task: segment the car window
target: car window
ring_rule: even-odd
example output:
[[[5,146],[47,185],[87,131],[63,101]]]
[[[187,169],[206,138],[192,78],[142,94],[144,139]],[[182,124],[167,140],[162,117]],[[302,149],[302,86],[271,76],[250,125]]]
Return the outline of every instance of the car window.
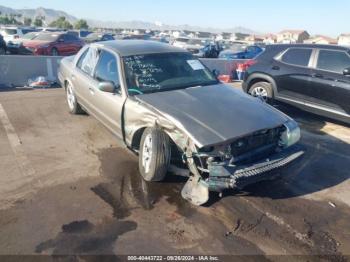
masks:
[[[308,66],[310,58],[312,53],[312,49],[293,48],[291,49],[290,49],[283,55],[282,60],[284,62],[290,64],[301,66]]]
[[[100,55],[99,61],[96,67],[95,76],[96,80],[100,82],[113,82],[117,87],[119,84],[119,79],[117,65],[117,61],[115,56],[109,52],[103,50]]]
[[[104,41],[114,40],[113,36],[109,35],[104,35],[102,39]]]
[[[89,75],[92,76],[94,71],[95,66],[98,60],[99,55],[98,54],[98,50],[95,48],[90,47],[82,54],[78,61],[77,66],[79,68],[84,72]]]
[[[70,41],[76,41],[77,39],[78,38],[74,35],[70,34],[65,34],[64,36],[64,40],[69,42]]]
[[[17,34],[17,29],[6,29],[4,30],[6,34],[10,35],[14,35]]]
[[[336,72],[342,74],[344,69],[349,68],[350,66],[350,57],[345,52],[339,51],[324,50],[320,50],[318,58],[317,67],[319,69]]]

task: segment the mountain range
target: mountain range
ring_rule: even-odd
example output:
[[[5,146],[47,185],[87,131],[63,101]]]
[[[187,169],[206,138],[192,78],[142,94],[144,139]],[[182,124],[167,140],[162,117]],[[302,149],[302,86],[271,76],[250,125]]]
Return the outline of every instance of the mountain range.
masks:
[[[157,22],[137,21],[103,21],[84,18],[88,23],[90,27],[107,28],[116,28],[139,29],[147,29],[170,30],[180,30],[199,31],[216,33],[223,32],[235,33],[256,34],[260,34],[248,28],[241,27],[223,28],[202,27],[184,24],[185,25],[168,25]],[[1,14],[9,14],[22,15],[22,17],[27,17],[33,19],[38,16],[45,17],[44,25],[48,25],[48,24],[62,16],[66,17],[69,22],[74,24],[78,19],[78,18],[63,11],[53,9],[49,9],[41,7],[34,9],[15,9],[3,6],[0,6],[0,10]]]

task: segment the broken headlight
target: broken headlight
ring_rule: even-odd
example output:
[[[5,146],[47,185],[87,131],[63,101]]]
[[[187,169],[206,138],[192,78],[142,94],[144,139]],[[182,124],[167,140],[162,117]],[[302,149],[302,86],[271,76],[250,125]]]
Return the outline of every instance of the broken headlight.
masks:
[[[284,124],[284,125],[286,128],[286,129],[281,135],[280,142],[280,146],[282,146],[284,148],[290,147],[299,141],[301,136],[300,129],[297,123],[293,120],[289,120],[289,121]]]

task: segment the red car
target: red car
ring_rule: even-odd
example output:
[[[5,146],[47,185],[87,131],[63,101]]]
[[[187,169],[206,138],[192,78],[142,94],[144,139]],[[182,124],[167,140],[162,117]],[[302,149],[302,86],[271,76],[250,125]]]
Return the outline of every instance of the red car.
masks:
[[[32,40],[27,41],[23,42],[23,45],[20,51],[21,54],[45,55],[60,56],[73,55],[77,53],[82,47],[84,43],[81,39],[74,35],[60,32],[48,33],[45,32],[38,35]]]

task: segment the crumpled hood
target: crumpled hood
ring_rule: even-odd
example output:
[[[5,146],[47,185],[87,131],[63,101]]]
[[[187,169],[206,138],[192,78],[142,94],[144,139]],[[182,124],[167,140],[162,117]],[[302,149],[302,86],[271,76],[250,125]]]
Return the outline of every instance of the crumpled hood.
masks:
[[[228,85],[220,84],[215,85],[189,88],[181,90],[169,91],[135,96],[136,99],[154,108],[175,124],[180,129],[187,133],[194,141],[198,147],[220,144],[255,132],[256,131],[278,127],[284,123],[289,119],[286,115],[256,99]]]

